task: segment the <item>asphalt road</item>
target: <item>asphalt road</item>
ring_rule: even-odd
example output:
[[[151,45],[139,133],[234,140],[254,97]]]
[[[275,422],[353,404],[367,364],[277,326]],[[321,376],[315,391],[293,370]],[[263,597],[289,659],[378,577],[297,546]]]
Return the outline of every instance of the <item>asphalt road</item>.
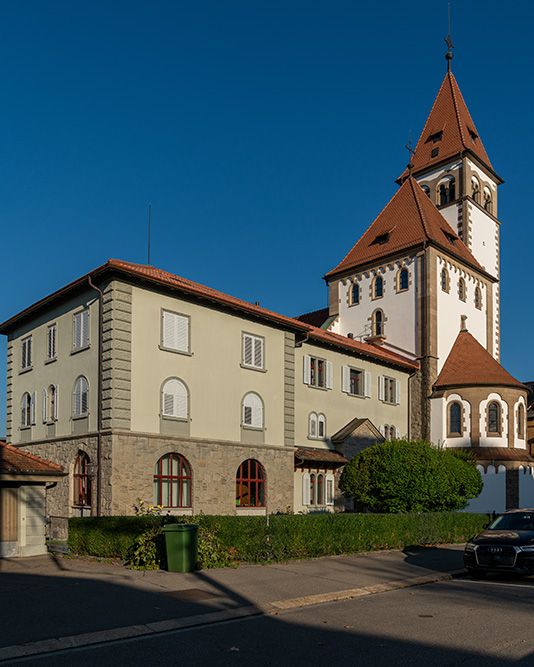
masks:
[[[466,578],[448,581],[340,602],[319,605],[271,615],[238,620],[135,640],[122,641],[98,647],[78,649],[9,663],[34,665],[38,667],[111,666],[145,667],[150,664],[169,666],[292,666],[328,665],[403,666],[429,665],[436,667],[467,665],[475,667],[532,666],[534,662],[534,634],[531,629],[534,606],[534,581],[492,578],[485,583]]]

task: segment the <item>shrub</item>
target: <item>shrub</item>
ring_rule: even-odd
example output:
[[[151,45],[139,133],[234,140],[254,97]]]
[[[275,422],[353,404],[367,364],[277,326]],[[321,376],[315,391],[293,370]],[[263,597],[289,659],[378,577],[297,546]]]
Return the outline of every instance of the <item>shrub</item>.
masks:
[[[342,493],[376,512],[436,512],[463,509],[470,498],[476,498],[482,489],[482,480],[473,460],[464,454],[447,448],[437,448],[423,441],[413,442],[404,439],[375,445],[360,452],[344,468],[339,484]]]

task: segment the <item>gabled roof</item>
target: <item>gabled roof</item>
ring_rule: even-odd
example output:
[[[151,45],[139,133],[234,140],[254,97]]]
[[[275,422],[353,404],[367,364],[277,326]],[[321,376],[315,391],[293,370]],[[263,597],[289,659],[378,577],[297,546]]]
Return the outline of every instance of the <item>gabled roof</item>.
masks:
[[[327,344],[411,370],[418,369],[418,364],[402,356],[378,347],[329,332],[297,319],[285,316],[248,302],[151,266],[132,263],[110,258],[108,262],[27,308],[0,325],[0,334],[9,334],[19,323],[40,313],[77,290],[87,288],[89,277],[96,280],[100,277],[121,275],[150,283],[154,285],[175,289],[187,295],[191,295],[220,306],[234,309],[245,315],[259,318],[291,330],[304,339],[314,340],[319,343]]]
[[[485,150],[453,74],[449,70],[443,81],[427,120],[412,157],[413,173],[417,173],[454,157],[467,150],[477,156],[481,162],[493,171],[489,158]],[[407,169],[399,180],[409,175]]]
[[[51,462],[13,446],[8,445],[4,442],[0,442],[0,473],[45,474],[43,475],[52,474],[56,475],[62,474],[64,470],[62,466]]]
[[[485,271],[422,189],[414,178],[408,178],[402,185],[379,215],[338,266],[324,276],[326,280],[336,275],[348,272],[358,267],[377,262],[411,248],[419,247],[424,243],[431,243],[487,275]]]
[[[343,442],[348,437],[365,425],[375,434],[377,442],[382,442],[386,439],[374,425],[369,418],[360,418],[356,417],[330,437],[333,443]]]
[[[435,383],[434,388],[439,388],[459,386],[508,386],[526,389],[526,387],[507,372],[477,340],[467,331],[463,329],[459,334]]]

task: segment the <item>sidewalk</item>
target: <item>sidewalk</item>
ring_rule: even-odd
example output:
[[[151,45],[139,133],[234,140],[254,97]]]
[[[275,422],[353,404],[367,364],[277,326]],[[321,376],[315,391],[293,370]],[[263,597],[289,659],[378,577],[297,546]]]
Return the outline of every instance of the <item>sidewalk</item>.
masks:
[[[412,547],[405,550],[329,557],[269,565],[242,565],[235,569],[217,569],[185,574],[160,571],[141,572],[130,570],[122,565],[49,556],[0,560],[0,595],[2,614],[0,626],[0,662],[24,655],[29,655],[205,624],[238,617],[268,613],[377,593],[449,578],[463,569],[463,545],[446,545],[438,547]]]

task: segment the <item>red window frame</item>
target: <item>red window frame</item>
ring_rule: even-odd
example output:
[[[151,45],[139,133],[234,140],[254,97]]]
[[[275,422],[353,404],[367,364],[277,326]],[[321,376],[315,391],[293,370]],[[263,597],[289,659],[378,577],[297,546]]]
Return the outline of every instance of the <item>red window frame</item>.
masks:
[[[310,505],[316,505],[315,501],[316,481],[316,476],[313,472],[310,475]]]
[[[87,507],[91,506],[91,495],[92,497],[91,480],[88,472],[88,468],[90,461],[88,456],[85,452],[80,452],[77,457],[75,462],[73,479],[74,483],[74,505],[78,506]]]
[[[324,476],[322,473],[317,475],[317,505],[324,505]]]
[[[175,453],[170,453],[161,457],[156,463],[154,477],[154,504],[160,506],[167,508],[190,508],[192,497],[192,477],[190,464],[182,455]],[[168,492],[169,504],[163,504],[163,489],[164,485],[168,485]],[[183,503],[184,489],[184,483],[188,491],[188,503]],[[163,462],[169,460],[168,470],[168,474],[163,472]],[[175,466],[176,461],[179,474],[173,474],[173,470]],[[173,490],[176,485],[178,498],[174,498]]]
[[[263,467],[259,462],[254,459],[247,459],[239,466],[236,477],[236,507],[265,507],[265,472]]]

